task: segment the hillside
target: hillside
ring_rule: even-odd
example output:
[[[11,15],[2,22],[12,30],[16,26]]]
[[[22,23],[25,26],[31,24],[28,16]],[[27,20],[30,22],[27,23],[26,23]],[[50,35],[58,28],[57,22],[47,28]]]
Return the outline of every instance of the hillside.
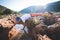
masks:
[[[55,2],[47,4],[46,10],[50,12],[60,12],[60,1],[56,1],[58,2]]]
[[[10,9],[0,5],[0,15],[7,15],[12,14],[16,14],[19,13]]]
[[[5,17],[8,15],[13,14],[18,14],[18,13],[10,9],[0,5],[0,18]]]

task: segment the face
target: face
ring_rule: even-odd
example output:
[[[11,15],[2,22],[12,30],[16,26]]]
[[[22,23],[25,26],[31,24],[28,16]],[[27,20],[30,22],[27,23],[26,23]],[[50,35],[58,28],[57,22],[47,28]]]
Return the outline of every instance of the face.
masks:
[[[17,24],[23,24],[22,20],[20,19],[21,20],[14,22]]]
[[[19,18],[21,17],[16,17],[15,22],[17,24],[23,24],[23,21]]]

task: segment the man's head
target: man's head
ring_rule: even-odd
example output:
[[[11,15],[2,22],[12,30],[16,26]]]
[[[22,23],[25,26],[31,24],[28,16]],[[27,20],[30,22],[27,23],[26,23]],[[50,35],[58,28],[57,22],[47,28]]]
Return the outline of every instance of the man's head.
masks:
[[[16,17],[16,23],[19,24],[23,23],[20,17]]]
[[[19,21],[20,19],[20,17],[16,17],[16,21]]]

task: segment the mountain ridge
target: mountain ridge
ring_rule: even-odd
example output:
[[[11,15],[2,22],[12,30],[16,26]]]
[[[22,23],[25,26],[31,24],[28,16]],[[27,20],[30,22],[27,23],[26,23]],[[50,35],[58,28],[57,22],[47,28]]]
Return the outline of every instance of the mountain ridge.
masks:
[[[46,11],[49,12],[60,12],[60,1],[55,2],[49,3],[46,5],[46,10],[45,7],[41,6],[31,6],[20,11],[18,12],[23,13],[38,13]]]

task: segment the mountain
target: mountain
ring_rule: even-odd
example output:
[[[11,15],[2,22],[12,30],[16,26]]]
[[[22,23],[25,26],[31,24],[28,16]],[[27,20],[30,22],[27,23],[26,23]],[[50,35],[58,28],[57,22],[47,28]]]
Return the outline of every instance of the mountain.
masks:
[[[21,13],[37,13],[44,12],[44,7],[42,6],[31,6],[29,7],[24,9],[19,12]]]
[[[60,12],[60,1],[56,1],[58,2],[55,2],[47,4],[46,10],[50,12]]]
[[[20,13],[38,13],[46,11],[49,12],[60,12],[60,1],[55,2],[49,3],[46,5],[46,9],[44,5],[44,7],[42,6],[31,6],[20,11]],[[45,8],[45,9],[44,10],[44,8]]]
[[[14,11],[1,5],[0,6],[0,15],[7,15],[16,13],[18,13]]]

